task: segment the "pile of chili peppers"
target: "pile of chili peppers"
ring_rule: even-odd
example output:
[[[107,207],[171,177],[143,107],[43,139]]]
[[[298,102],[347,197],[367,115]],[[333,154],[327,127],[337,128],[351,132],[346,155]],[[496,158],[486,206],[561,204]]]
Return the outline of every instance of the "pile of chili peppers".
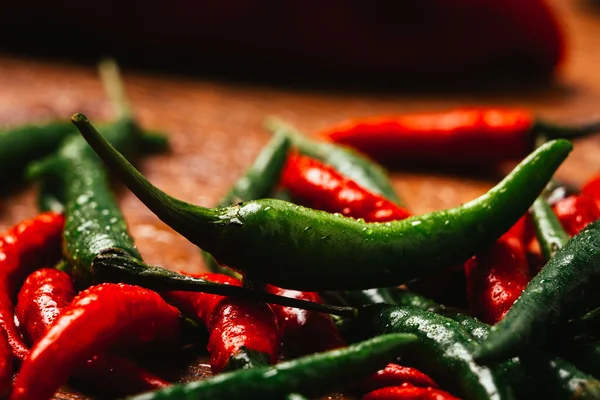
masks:
[[[17,131],[32,129],[32,135],[49,133],[43,148],[23,139],[15,149],[28,178],[38,182],[40,214],[9,229],[0,239],[0,394],[12,400],[51,398],[63,384],[75,384],[92,394],[111,398],[160,399],[314,398],[336,390],[361,399],[524,399],[542,397],[561,399],[600,399],[600,301],[595,291],[600,275],[600,176],[595,176],[577,193],[552,178],[573,146],[565,139],[591,134],[600,128],[596,123],[574,128],[560,127],[537,121],[526,110],[472,109],[433,114],[374,118],[347,122],[326,130],[327,141],[312,140],[277,119],[267,123],[274,135],[251,166],[213,210],[176,200],[153,185],[127,161],[148,143],[164,148],[164,139],[142,133],[120,95],[117,120],[98,131],[82,114],[73,115],[73,126],[51,124],[18,128],[0,135],[0,144]],[[471,154],[468,163],[493,165],[498,162],[522,159],[510,174],[484,195],[459,207],[415,216],[395,193],[384,169],[364,153],[388,163],[426,157],[449,162],[459,154]],[[145,264],[138,252],[106,178],[109,169],[158,217],[202,249],[210,273],[184,274]],[[177,356],[194,347],[206,348],[214,377],[189,383],[172,382],[146,361]],[[453,291],[455,301],[441,303],[422,294],[423,289],[451,276],[461,275],[466,285]]]

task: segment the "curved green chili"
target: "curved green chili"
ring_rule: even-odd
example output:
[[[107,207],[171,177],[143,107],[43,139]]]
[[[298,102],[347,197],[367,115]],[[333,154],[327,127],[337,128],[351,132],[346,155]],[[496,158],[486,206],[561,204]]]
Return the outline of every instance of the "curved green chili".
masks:
[[[331,166],[343,175],[353,180],[363,187],[371,191],[379,194],[385,197],[389,200],[399,205],[403,205],[403,202],[394,189],[384,168],[372,160],[350,148],[327,142],[312,140],[302,134],[292,126],[276,118],[271,117],[265,121],[265,127],[272,132],[276,133],[280,132],[285,134],[292,138],[293,144],[299,149],[302,154],[315,158]]]
[[[290,146],[290,140],[288,136],[281,134],[276,134],[265,146],[261,151],[253,163],[247,170],[243,176],[235,183],[233,187],[219,202],[217,207],[225,207],[237,203],[269,197],[279,181],[280,175],[287,158],[288,150]],[[232,270],[219,265],[209,253],[203,251],[202,253],[207,265],[212,272],[222,273],[228,275],[240,278],[239,274]]]
[[[521,351],[532,346],[541,346],[550,333],[556,330],[557,324],[571,318],[581,316],[597,306],[597,281],[600,277],[600,220],[590,224],[582,231],[567,242],[530,282],[519,298],[505,316],[492,330],[488,338],[481,346],[477,353],[477,358],[483,362],[500,361],[516,355]]]
[[[563,140],[549,142],[532,153],[501,182],[486,194],[459,207],[387,223],[368,223],[302,207],[282,201],[270,199],[258,200],[224,208],[209,209],[192,205],[173,198],[152,185],[90,125],[86,117],[79,114],[73,117],[73,122],[109,167],[115,172],[137,197],[161,219],[189,240],[210,253],[221,263],[242,272],[249,279],[270,283],[282,287],[309,291],[375,288],[401,284],[411,279],[427,275],[449,266],[459,264],[494,241],[518,220],[540,193],[554,172],[571,150],[571,144]]]
[[[539,242],[544,258],[547,260],[551,259],[558,250],[569,240],[569,236],[565,231],[554,212],[546,200],[540,196],[534,202],[531,210],[531,214],[537,238]]]
[[[308,396],[320,395],[348,384],[378,370],[415,345],[416,339],[415,335],[391,334],[381,336],[343,348],[316,354],[281,363],[271,367],[262,367],[220,374],[212,378],[185,384],[177,384],[161,390],[131,397],[130,400],[187,399],[199,400],[204,399],[246,399],[250,398],[279,399],[292,392]]]

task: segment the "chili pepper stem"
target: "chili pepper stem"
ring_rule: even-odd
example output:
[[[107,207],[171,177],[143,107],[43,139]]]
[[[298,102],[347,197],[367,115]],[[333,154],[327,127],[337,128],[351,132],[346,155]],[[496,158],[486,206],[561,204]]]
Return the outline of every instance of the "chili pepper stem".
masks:
[[[555,139],[559,138],[572,139],[584,137],[594,133],[600,132],[600,121],[595,121],[577,126],[567,126],[550,123],[537,120],[532,128],[532,133],[537,136],[541,134],[545,136],[548,139]]]
[[[202,207],[194,207],[194,212],[187,212],[192,206],[170,196],[150,183],[139,171],[135,170],[128,174],[119,174],[125,184],[161,219],[166,219],[173,222],[179,232],[184,235],[193,233],[187,227],[195,226],[194,230],[201,230],[202,226],[211,226],[219,223],[223,215],[215,210]],[[72,121],[77,127],[88,142],[104,160],[106,156],[106,164],[112,169],[118,171],[126,167],[129,163],[119,152],[113,159],[112,152],[105,147],[113,148],[89,122],[83,114],[77,114],[72,117]],[[206,228],[207,235],[203,238],[208,243],[212,241],[210,230]],[[237,209],[232,208],[233,212]],[[159,206],[161,204],[167,206]]]
[[[357,310],[351,307],[332,306],[275,295],[268,293],[231,285],[219,284],[170,271],[163,268],[150,266],[122,252],[114,250],[101,253],[95,258],[92,268],[95,275],[101,282],[127,283],[139,285],[157,291],[173,290],[201,292],[279,304],[286,306],[350,317],[356,316]]]

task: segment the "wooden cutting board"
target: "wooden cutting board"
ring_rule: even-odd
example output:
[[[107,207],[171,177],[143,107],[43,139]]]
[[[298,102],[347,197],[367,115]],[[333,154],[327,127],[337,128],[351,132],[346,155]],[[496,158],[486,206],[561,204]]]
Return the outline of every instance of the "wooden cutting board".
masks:
[[[570,52],[556,83],[543,88],[519,87],[458,91],[363,92],[338,89],[319,90],[290,86],[208,80],[198,77],[179,77],[128,70],[124,71],[128,95],[143,126],[168,132],[172,145],[172,153],[148,157],[139,166],[153,183],[180,199],[206,206],[214,205],[252,161],[270,136],[260,125],[266,116],[274,115],[285,119],[309,134],[340,120],[350,117],[435,110],[460,106],[485,104],[531,108],[550,121],[575,122],[600,117],[600,14],[591,12],[586,2],[554,2],[567,29]],[[0,56],[0,125],[9,125],[55,118],[68,118],[75,112],[84,112],[93,122],[111,118],[111,110],[93,68],[63,63]],[[483,193],[495,183],[499,175],[466,170],[456,171],[402,169],[392,171],[394,185],[415,214],[458,205]],[[205,269],[198,249],[162,223],[129,192],[124,189],[120,194],[121,205],[141,253],[148,262],[175,270],[197,272]],[[562,179],[578,186],[600,168],[600,136],[575,142],[575,149],[557,174]],[[0,200],[0,231],[35,214],[35,188],[24,188],[4,194]],[[189,358],[158,368],[172,380],[200,379],[210,373],[205,358]],[[56,396],[62,399],[87,398],[73,391],[63,391]]]

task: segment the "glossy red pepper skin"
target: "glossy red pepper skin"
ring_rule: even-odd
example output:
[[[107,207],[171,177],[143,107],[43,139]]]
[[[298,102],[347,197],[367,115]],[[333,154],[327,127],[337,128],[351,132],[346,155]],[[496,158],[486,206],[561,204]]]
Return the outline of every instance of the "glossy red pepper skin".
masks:
[[[180,316],[179,311],[168,304],[155,292],[134,285],[104,283],[84,290],[64,309],[45,335],[38,340],[23,363],[14,385],[10,400],[50,398],[60,386],[65,383],[76,368],[95,354],[113,348],[118,344],[128,344],[143,343],[147,345],[163,346],[176,344],[179,338]]]
[[[354,181],[343,176],[333,168],[315,159],[294,153],[289,156],[281,177],[281,184],[293,197],[309,207],[319,209],[333,213],[338,213],[358,219],[362,218],[367,222],[384,222],[403,219],[411,216],[410,212],[386,199],[363,188]]]
[[[24,359],[29,351],[14,323],[13,297],[16,293],[18,287],[28,274],[34,270],[48,265],[52,265],[60,259],[62,232],[64,225],[64,216],[53,212],[45,212],[34,218],[23,222],[11,228],[0,237],[0,326],[5,330],[14,355],[20,359]]]
[[[446,392],[439,389],[428,387],[430,388],[419,387],[408,384],[404,384],[400,386],[388,387],[373,391],[363,396],[361,400],[459,400],[459,399]]]
[[[20,330],[25,338],[31,343],[35,343],[38,339],[45,335],[50,327],[58,317],[62,309],[71,303],[76,293],[71,277],[66,273],[56,269],[46,268],[42,268],[29,275],[23,284],[18,294],[18,299],[15,312],[20,324]]]
[[[559,220],[567,233],[571,236],[573,236],[577,234],[590,223],[600,218],[600,208],[595,200],[590,197],[582,195],[572,195],[559,201],[553,205],[553,209]]]
[[[71,277],[64,272],[54,269],[44,268],[34,272],[27,277],[19,292],[16,310],[16,314],[20,324],[20,330],[30,342],[34,343],[44,335],[58,317],[61,311],[72,301],[76,294]],[[74,372],[74,376],[86,382],[88,386],[95,386],[104,392],[116,396],[134,394],[150,390],[166,387],[169,383],[140,368],[125,358],[107,353],[100,353],[79,365]]]
[[[0,398],[5,398],[10,392],[12,388],[13,376],[13,358],[12,349],[8,341],[8,338],[4,330],[0,329]]]
[[[397,364],[389,364],[385,368],[379,371],[375,374],[365,379],[357,386],[357,390],[359,390],[363,393],[371,392],[375,390],[387,387],[399,386],[406,383],[414,386],[426,388],[437,388],[438,386],[431,378],[415,368],[402,366]]]
[[[465,264],[465,272],[467,280],[467,290],[470,307],[474,315],[489,324],[495,324],[503,317],[531,279],[524,240],[525,232],[526,217],[523,217],[507,232],[502,236],[486,251],[478,254]]]
[[[269,305],[261,303],[232,299],[212,294],[177,291],[163,292],[163,297],[171,303],[176,305],[183,313],[206,324],[209,334],[209,339],[207,347],[210,354],[211,371],[215,374],[234,367],[228,364],[231,360],[249,351],[255,354],[263,355],[269,364],[274,364],[279,354],[280,336],[277,320]],[[213,282],[241,286],[241,282],[237,279],[223,274],[209,273],[205,274],[190,275],[208,280]]]
[[[284,344],[285,350],[292,357],[298,357],[319,352],[327,351],[347,345],[340,335],[331,318],[328,314],[320,313],[272,304],[271,306],[278,320]],[[322,299],[317,292],[305,292],[281,288],[271,285],[266,285],[266,290],[271,293],[283,296],[315,302],[322,303]]]

